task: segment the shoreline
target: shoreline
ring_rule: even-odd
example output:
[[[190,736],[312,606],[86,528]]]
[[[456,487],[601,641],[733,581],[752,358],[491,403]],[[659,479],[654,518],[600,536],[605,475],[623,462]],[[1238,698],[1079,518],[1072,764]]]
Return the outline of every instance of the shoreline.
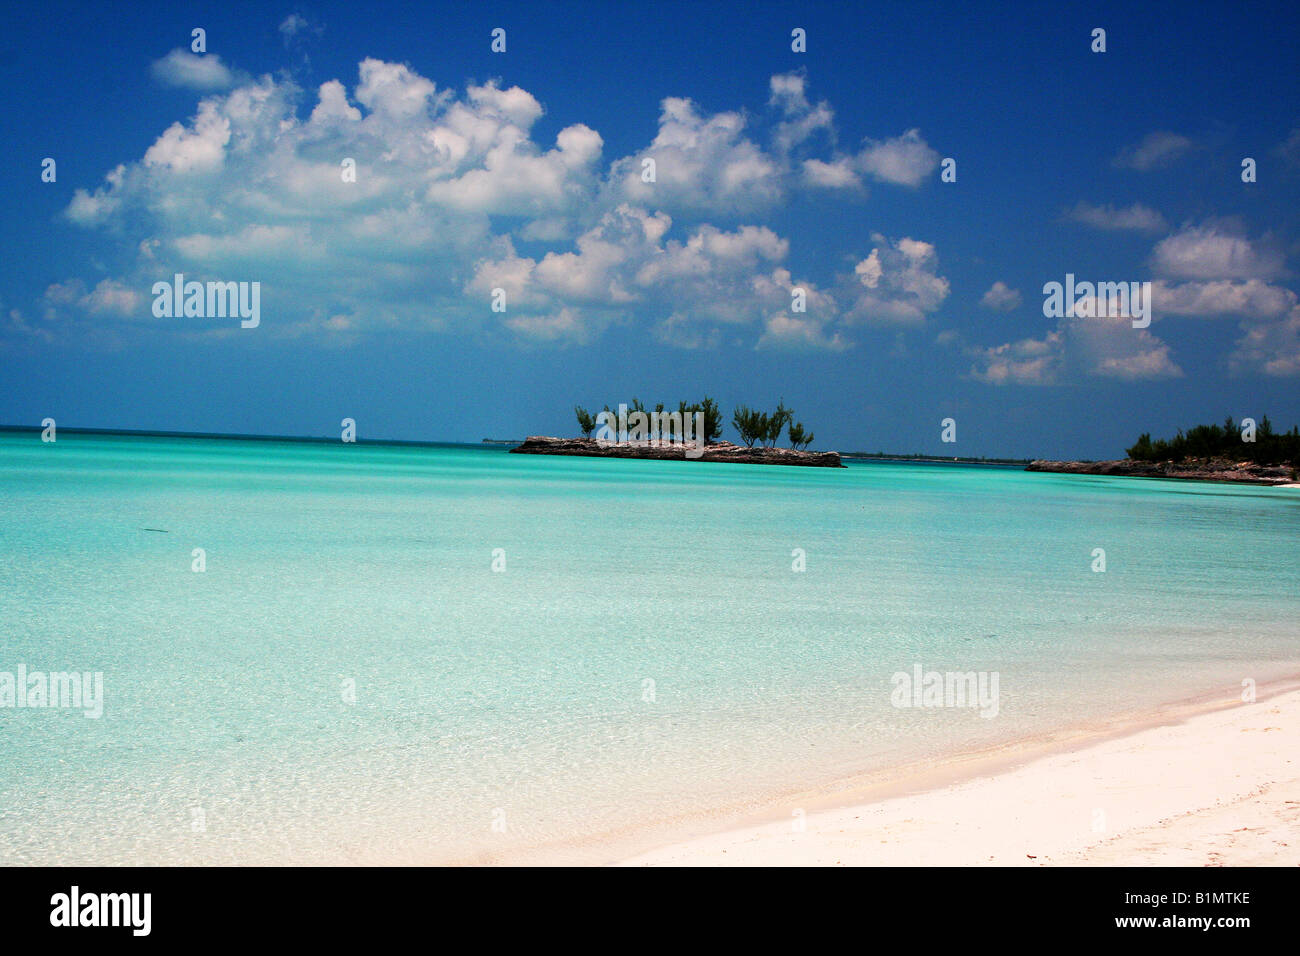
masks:
[[[837,452],[816,452],[789,448],[761,446],[745,447],[726,441],[713,441],[700,447],[678,442],[663,441],[611,442],[590,438],[560,438],[532,435],[521,444],[510,449],[510,454],[521,454],[654,460],[840,468],[844,467]]]
[[[1278,487],[1295,486],[1294,469],[1290,464],[1262,465],[1251,462],[1240,462],[1223,459],[1190,459],[1178,461],[1138,461],[1130,459],[1091,461],[1080,460],[1066,461],[1035,459],[1024,468],[1029,472],[1117,477],[1147,478],[1231,483]]]
[[[940,761],[865,775],[807,792],[726,827],[700,828],[683,838],[608,859],[618,866],[983,865],[1300,865],[1300,758],[1288,744],[1300,730],[1300,673],[1261,685],[1251,705],[1216,691],[1099,724],[1085,724]],[[792,814],[802,809],[802,831]]]
[[[994,859],[960,858],[959,850],[921,859],[914,851],[948,847],[965,811],[988,802],[975,791],[987,788],[1015,801],[1028,785],[1045,791],[1037,802],[1051,808],[1059,795],[1052,774],[1064,763],[1090,767],[1099,755],[1102,775],[1115,759],[1109,750],[1133,751],[1139,771],[1146,762],[1143,749],[1151,736],[1176,735],[1180,763],[1196,767],[1206,753],[1220,753],[1223,734],[1207,741],[1200,736],[1206,718],[1262,719],[1279,700],[1286,703],[1285,723],[1272,714],[1268,726],[1284,726],[1283,733],[1270,733],[1270,744],[1286,752],[1285,741],[1300,733],[1300,671],[1259,683],[1256,702],[1248,706],[1222,688],[1157,703],[1151,709],[1084,721],[985,748],[859,772],[811,786],[792,785],[777,794],[608,831],[449,861],[443,865],[513,865],[517,866],[638,865],[1033,865],[1028,853],[1017,859],[993,854]],[[863,822],[886,812],[894,816],[887,854],[857,858],[827,836],[863,826]],[[1290,761],[1285,800],[1295,800],[1292,832],[1300,832],[1300,763]],[[937,801],[948,808],[924,827],[897,826],[914,818],[913,806]],[[1021,824],[1009,813],[1005,819],[990,821],[1006,842],[1020,839]],[[792,833],[792,810],[804,810],[805,832]],[[1031,851],[1041,864],[1070,862]],[[1170,808],[1169,816],[1204,809],[1199,806]],[[1288,758],[1272,753],[1265,764],[1275,768]],[[1166,790],[1163,776],[1152,784],[1157,797]],[[1148,861],[1135,857],[1111,865],[1141,865]],[[876,836],[866,853],[885,847]],[[1299,836],[1292,847],[1300,864]],[[1232,794],[1215,792],[1209,803]],[[819,847],[828,855],[815,858]],[[1114,838],[1113,831],[1098,838]]]

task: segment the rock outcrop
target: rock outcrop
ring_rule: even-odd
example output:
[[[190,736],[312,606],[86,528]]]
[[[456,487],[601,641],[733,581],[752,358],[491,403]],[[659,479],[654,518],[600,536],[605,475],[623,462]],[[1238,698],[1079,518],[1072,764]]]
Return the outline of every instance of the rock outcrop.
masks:
[[[837,452],[812,452],[784,448],[746,447],[723,441],[708,444],[699,457],[687,458],[687,447],[680,444],[615,444],[599,442],[592,438],[558,438],[542,436],[530,436],[521,444],[511,449],[510,453],[529,454],[719,462],[754,464],[826,467],[844,467]]]
[[[1288,464],[1265,465],[1215,458],[1175,461],[1152,462],[1129,459],[1105,461],[1058,461],[1036,460],[1027,465],[1026,471],[1097,475],[1219,481],[1271,485],[1287,484],[1294,481],[1295,468]]]

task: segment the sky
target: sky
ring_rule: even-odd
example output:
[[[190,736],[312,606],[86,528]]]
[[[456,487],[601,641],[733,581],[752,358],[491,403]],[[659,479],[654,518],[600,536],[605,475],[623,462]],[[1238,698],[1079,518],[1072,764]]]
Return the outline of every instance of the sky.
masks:
[[[538,3],[45,5],[13,12],[0,41],[0,140],[9,159],[0,207],[7,266],[0,274],[0,423],[330,437],[351,417],[359,438],[468,441],[577,432],[572,408],[715,397],[728,417],[736,404],[791,407],[822,449],[1020,457],[1119,457],[1138,434],[1266,414],[1283,429],[1300,421],[1300,18],[1289,4],[1044,4],[1012,12],[984,4]],[[1046,315],[1044,285],[1075,281],[1150,283],[1151,323],[1129,313]],[[258,282],[259,323],[210,314],[160,315],[155,283]],[[941,443],[943,419],[956,421],[956,443]]]

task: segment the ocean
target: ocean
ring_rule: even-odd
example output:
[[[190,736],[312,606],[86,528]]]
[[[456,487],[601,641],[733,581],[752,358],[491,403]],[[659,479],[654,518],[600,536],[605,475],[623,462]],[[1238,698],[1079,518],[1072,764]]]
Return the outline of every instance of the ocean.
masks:
[[[401,446],[73,434],[45,444],[37,433],[0,434],[0,864],[415,863],[505,860],[550,847],[581,857],[608,837],[747,812],[861,773],[881,773],[1153,708],[1198,694],[1240,695],[1246,685],[1300,672],[1300,493],[1293,489],[1029,473],[1014,468],[870,462],[834,469],[526,456],[492,446]],[[5,699],[22,672],[102,674],[102,711]],[[906,688],[918,673],[975,674],[997,700],[926,700]]]

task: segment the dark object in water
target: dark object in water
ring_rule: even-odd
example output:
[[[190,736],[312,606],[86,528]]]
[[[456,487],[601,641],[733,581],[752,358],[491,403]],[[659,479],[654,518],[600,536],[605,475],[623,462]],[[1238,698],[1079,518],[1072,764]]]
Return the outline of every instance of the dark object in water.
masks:
[[[169,533],[169,531],[163,529],[149,528],[142,528],[142,530],[153,532],[164,533]]]
[[[702,447],[677,443],[655,445],[648,442],[618,443],[589,438],[560,438],[531,435],[523,444],[509,450],[513,454],[563,455],[595,457],[701,461],[845,468],[837,452],[817,452],[774,447],[741,447],[727,441],[713,441]]]
[[[1293,465],[1289,463],[1263,465],[1255,462],[1216,458],[1204,459],[1188,458],[1183,460],[1152,462],[1132,459],[1099,461],[1058,461],[1036,460],[1027,465],[1026,471],[1086,475],[1179,479],[1245,483],[1261,485],[1284,485],[1294,481]]]

